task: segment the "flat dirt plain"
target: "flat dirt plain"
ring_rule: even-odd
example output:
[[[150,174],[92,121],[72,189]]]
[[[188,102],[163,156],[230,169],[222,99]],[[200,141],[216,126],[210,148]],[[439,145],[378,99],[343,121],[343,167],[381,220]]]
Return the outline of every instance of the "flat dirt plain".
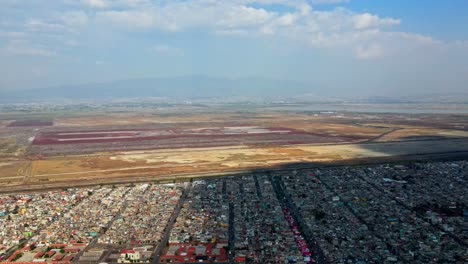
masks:
[[[297,164],[313,166],[370,163],[375,160],[386,161],[402,160],[415,158],[430,159],[439,157],[468,155],[468,115],[460,114],[386,114],[318,112],[291,112],[255,109],[255,111],[209,107],[190,109],[180,107],[168,110],[154,109],[112,111],[105,109],[90,112],[56,113],[52,111],[40,114],[31,114],[11,111],[0,114],[0,192],[125,182],[186,180],[193,177],[201,177],[263,169],[276,169]]]

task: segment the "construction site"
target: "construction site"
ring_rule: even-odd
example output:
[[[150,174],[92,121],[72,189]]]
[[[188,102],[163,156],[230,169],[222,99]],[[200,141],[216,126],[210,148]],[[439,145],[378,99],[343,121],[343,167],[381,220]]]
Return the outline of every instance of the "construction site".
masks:
[[[413,114],[275,111],[270,108],[252,111],[221,106],[211,107],[180,107],[173,108],[111,109],[103,107],[91,112],[78,110],[65,112],[49,110],[41,113],[17,111],[3,112],[0,116],[0,192],[114,183],[151,182],[173,182],[255,170],[282,169],[296,166],[328,166],[412,160],[426,160],[465,156],[468,148],[468,116],[461,114]]]

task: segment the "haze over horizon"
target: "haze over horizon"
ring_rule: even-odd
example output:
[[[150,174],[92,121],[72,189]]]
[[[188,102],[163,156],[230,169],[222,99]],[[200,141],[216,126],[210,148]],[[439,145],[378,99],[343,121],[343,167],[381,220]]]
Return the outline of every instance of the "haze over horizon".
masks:
[[[309,85],[294,88],[306,93],[347,96],[395,96],[403,94],[464,93],[468,82],[468,16],[468,1],[455,0],[448,3],[441,1],[408,1],[398,0],[389,2],[365,0],[234,0],[230,1],[194,0],[155,1],[149,0],[59,0],[55,1],[25,0],[4,0],[0,5],[0,69],[3,73],[0,82],[0,94],[56,86],[65,93],[74,86],[123,80],[155,79],[194,76],[206,76],[211,80],[220,80],[212,87],[222,87],[225,79],[285,80]],[[263,91],[282,89],[275,85],[264,82]],[[284,87],[285,92],[292,87]]]

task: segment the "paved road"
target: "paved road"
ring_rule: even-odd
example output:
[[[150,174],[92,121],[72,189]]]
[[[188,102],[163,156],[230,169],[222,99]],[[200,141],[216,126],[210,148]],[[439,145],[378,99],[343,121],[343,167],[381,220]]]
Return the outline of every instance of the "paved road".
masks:
[[[99,233],[96,237],[94,237],[90,243],[83,250],[76,254],[73,263],[78,263],[83,253],[96,246],[97,243],[99,238],[103,233]],[[106,230],[108,230],[119,216],[120,216],[127,204],[127,200],[125,200],[125,201],[122,205],[119,210],[119,213],[112,218],[111,221],[108,222],[106,226]],[[130,192],[131,188],[128,188],[126,192],[123,194],[122,199]],[[106,197],[110,195],[110,194],[115,191],[113,190],[107,194]]]
[[[229,237],[228,244],[229,252],[228,259],[230,264],[232,264],[234,263],[235,255],[235,239],[234,220],[234,204],[233,202],[229,202],[229,231],[228,229]]]
[[[228,263],[232,264],[234,263],[235,255],[235,240],[234,219],[234,204],[232,200],[234,196],[235,195],[231,192],[227,193],[227,183],[226,179],[223,179],[222,184],[222,189],[223,199],[224,203],[228,203],[229,207],[229,213],[228,211],[229,216],[228,223],[229,227],[228,228]]]
[[[162,255],[164,249],[168,243],[170,237],[170,233],[179,214],[190,190],[192,186],[191,183],[189,183],[183,193],[180,199],[167,224],[161,241],[155,249],[154,253],[153,254],[154,258],[153,259],[152,264],[160,264],[161,255]]]
[[[325,264],[329,262],[323,252],[314,238],[311,231],[303,219],[301,212],[297,208],[295,204],[292,200],[284,185],[284,183],[280,177],[275,177],[269,176],[269,179],[273,186],[275,192],[282,206],[288,209],[295,222],[297,223],[302,236],[306,241],[307,244],[312,253],[312,257],[317,264]]]
[[[260,200],[263,198],[263,197],[259,183],[257,175],[254,174],[253,176],[255,184],[257,195]]]
[[[363,141],[363,143],[370,143],[375,142],[380,139],[389,134],[402,129],[403,128],[393,128],[395,129],[391,129],[391,130],[377,136],[373,138]]]

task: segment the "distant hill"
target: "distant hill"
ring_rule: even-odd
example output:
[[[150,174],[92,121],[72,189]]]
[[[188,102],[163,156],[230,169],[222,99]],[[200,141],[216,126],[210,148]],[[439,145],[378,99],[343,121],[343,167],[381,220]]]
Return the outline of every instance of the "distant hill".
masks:
[[[234,79],[217,77],[197,76],[186,76],[184,77],[148,78],[123,80],[75,85],[68,85],[30,90],[8,91],[0,92],[0,102],[7,103],[61,100],[71,101],[76,100],[94,100],[98,101],[107,100],[161,98],[171,100],[206,100],[219,99],[219,101],[276,101],[299,102],[328,102],[389,103],[468,103],[468,93],[460,94],[434,94],[391,96],[346,97],[342,94],[334,92],[330,87],[321,87],[311,83],[288,80],[277,80],[262,78],[242,78]]]
[[[355,101],[361,101],[371,103],[451,103],[468,104],[468,93],[427,93],[429,94],[413,95],[405,95],[397,97],[395,96],[380,96],[366,97]]]
[[[247,98],[269,98],[290,97],[302,94],[310,94],[313,88],[306,83],[295,81],[254,78],[233,79],[198,76],[191,76],[189,77],[151,78],[126,80],[98,83],[53,87],[21,91],[13,91],[0,93],[0,100],[5,101],[24,101],[58,99],[109,99],[145,97],[159,97],[175,99],[196,99],[219,98],[234,98],[238,97]]]

